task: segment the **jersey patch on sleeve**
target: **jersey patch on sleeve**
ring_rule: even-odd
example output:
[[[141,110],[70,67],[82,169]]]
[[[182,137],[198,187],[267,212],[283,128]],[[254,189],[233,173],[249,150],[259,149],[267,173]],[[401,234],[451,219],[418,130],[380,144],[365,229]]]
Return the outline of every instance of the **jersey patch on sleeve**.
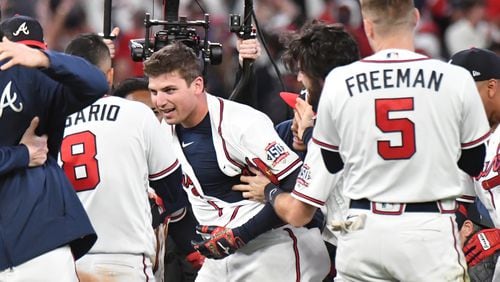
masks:
[[[303,186],[304,187],[308,187],[311,179],[311,172],[310,167],[306,164],[304,164],[301,168],[297,178],[297,183]]]
[[[274,167],[284,159],[290,154],[285,147],[281,144],[275,141],[273,142],[268,144],[265,149],[267,157],[267,160],[272,162],[272,166]]]

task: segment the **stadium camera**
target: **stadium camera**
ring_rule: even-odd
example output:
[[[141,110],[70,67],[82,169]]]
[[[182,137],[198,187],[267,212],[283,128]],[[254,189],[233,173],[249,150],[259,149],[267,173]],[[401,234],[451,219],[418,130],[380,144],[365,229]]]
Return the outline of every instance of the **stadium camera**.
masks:
[[[177,17],[179,0],[176,1],[167,1],[170,6],[166,9],[170,14],[165,13],[166,20],[156,20],[152,19],[149,13],[145,14],[144,24],[146,29],[145,34],[145,38],[141,39],[134,39],[130,40],[129,45],[131,52],[131,56],[134,61],[139,62],[149,58],[155,52],[161,49],[161,48],[174,42],[181,42],[192,49],[199,57],[200,53],[206,69],[206,64],[217,65],[222,62],[222,45],[219,43],[213,43],[208,41],[209,22],[209,15],[205,14],[203,20],[188,21],[186,17]],[[165,29],[163,29],[155,33],[153,38],[151,38],[151,27],[160,25]],[[204,40],[196,33],[195,27],[203,27],[205,34]]]

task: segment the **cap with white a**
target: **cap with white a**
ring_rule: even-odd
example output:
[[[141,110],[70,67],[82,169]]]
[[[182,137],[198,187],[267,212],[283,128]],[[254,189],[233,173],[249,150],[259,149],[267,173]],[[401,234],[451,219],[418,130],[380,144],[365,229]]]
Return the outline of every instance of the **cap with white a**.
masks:
[[[6,19],[0,23],[0,28],[4,35],[10,40],[15,42],[22,43],[29,46],[42,49],[47,49],[44,39],[43,30],[40,24],[36,19],[27,16],[17,15],[10,18]]]
[[[458,52],[451,57],[450,63],[456,65],[462,66],[470,72],[473,77],[475,81],[483,81],[491,79],[500,79],[500,57],[490,50],[478,48],[472,48]]]

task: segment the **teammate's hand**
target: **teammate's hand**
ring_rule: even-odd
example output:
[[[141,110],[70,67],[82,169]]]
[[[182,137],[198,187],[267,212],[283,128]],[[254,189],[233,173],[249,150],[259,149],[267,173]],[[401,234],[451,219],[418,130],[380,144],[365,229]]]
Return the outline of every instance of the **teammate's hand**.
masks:
[[[29,154],[29,167],[33,167],[42,165],[46,162],[47,158],[48,149],[47,144],[47,139],[48,139],[47,135],[37,136],[35,133],[36,128],[38,127],[39,121],[39,117],[34,117],[31,122],[29,127],[27,128],[20,141],[20,144],[24,144],[28,148]]]
[[[255,175],[253,176],[243,176],[245,175],[240,176],[240,180],[242,184],[233,185],[232,190],[234,191],[238,191],[242,192],[242,196],[247,199],[256,201],[264,203],[265,201],[264,189],[266,185],[270,183],[270,181],[261,171],[256,168],[249,166],[249,170]]]
[[[236,233],[236,229],[231,229],[223,227],[217,226],[212,226],[200,225],[196,227],[196,231],[206,240],[199,242],[192,241],[191,243],[195,249],[203,255],[208,258],[220,259],[224,258],[233,253],[238,249],[245,245],[245,243]]]
[[[112,39],[110,39],[104,38],[103,41],[107,46],[110,52],[110,53],[112,60],[115,56],[116,52],[116,48],[114,43]],[[116,38],[119,35],[120,31],[119,27],[115,27],[111,32],[111,34],[110,35]]]
[[[4,61],[0,68],[0,70],[5,70],[13,66],[18,65],[35,68],[38,67],[49,67],[50,62],[46,54],[39,50],[28,46],[24,44],[10,41],[7,37],[4,36],[0,45],[0,61]]]
[[[192,252],[186,256],[186,261],[189,262],[194,269],[197,270],[201,269],[202,266],[204,262],[205,258],[200,252],[196,251],[195,251],[193,252]]]
[[[469,268],[477,264],[486,258],[490,256],[500,249],[500,229],[492,228],[494,229],[485,229],[480,231],[473,235],[471,239],[464,245],[463,249]]]
[[[313,110],[311,105],[306,101],[300,98],[297,98],[294,114],[294,119],[296,120],[298,128],[297,129],[297,134],[299,139],[303,141],[303,135],[305,130],[310,127],[314,127],[315,114]]]
[[[244,40],[240,38],[238,38],[236,46],[237,50],[239,54],[239,62],[241,66],[243,63],[243,59],[250,59],[254,60],[261,56],[261,49],[260,44],[257,39],[248,39]]]

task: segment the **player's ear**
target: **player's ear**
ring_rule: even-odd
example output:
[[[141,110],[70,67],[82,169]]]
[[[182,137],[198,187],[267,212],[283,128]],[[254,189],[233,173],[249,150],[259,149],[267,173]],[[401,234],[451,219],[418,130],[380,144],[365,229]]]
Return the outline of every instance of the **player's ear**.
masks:
[[[204,90],[204,81],[202,76],[199,76],[195,78],[191,84],[191,87],[194,87],[195,93],[198,94],[202,93]]]
[[[369,19],[367,18],[363,20],[365,33],[368,39],[371,40],[373,39],[374,35],[374,29],[373,22]]]
[[[112,68],[108,69],[108,70],[105,75],[106,75],[106,80],[107,78],[108,83],[110,86],[113,85],[114,79],[114,68]]]
[[[414,8],[412,12],[412,19],[413,23],[412,21],[413,27],[415,27],[417,25],[420,20],[420,13],[418,9],[416,8]]]
[[[495,79],[490,79],[489,81],[488,79],[487,85],[488,97],[490,98],[494,98],[496,94],[497,95],[500,95],[500,93],[496,93],[500,90],[499,80]]]
[[[470,220],[465,220],[461,229],[460,228],[460,232],[466,239],[474,233],[474,225],[472,221]]]

